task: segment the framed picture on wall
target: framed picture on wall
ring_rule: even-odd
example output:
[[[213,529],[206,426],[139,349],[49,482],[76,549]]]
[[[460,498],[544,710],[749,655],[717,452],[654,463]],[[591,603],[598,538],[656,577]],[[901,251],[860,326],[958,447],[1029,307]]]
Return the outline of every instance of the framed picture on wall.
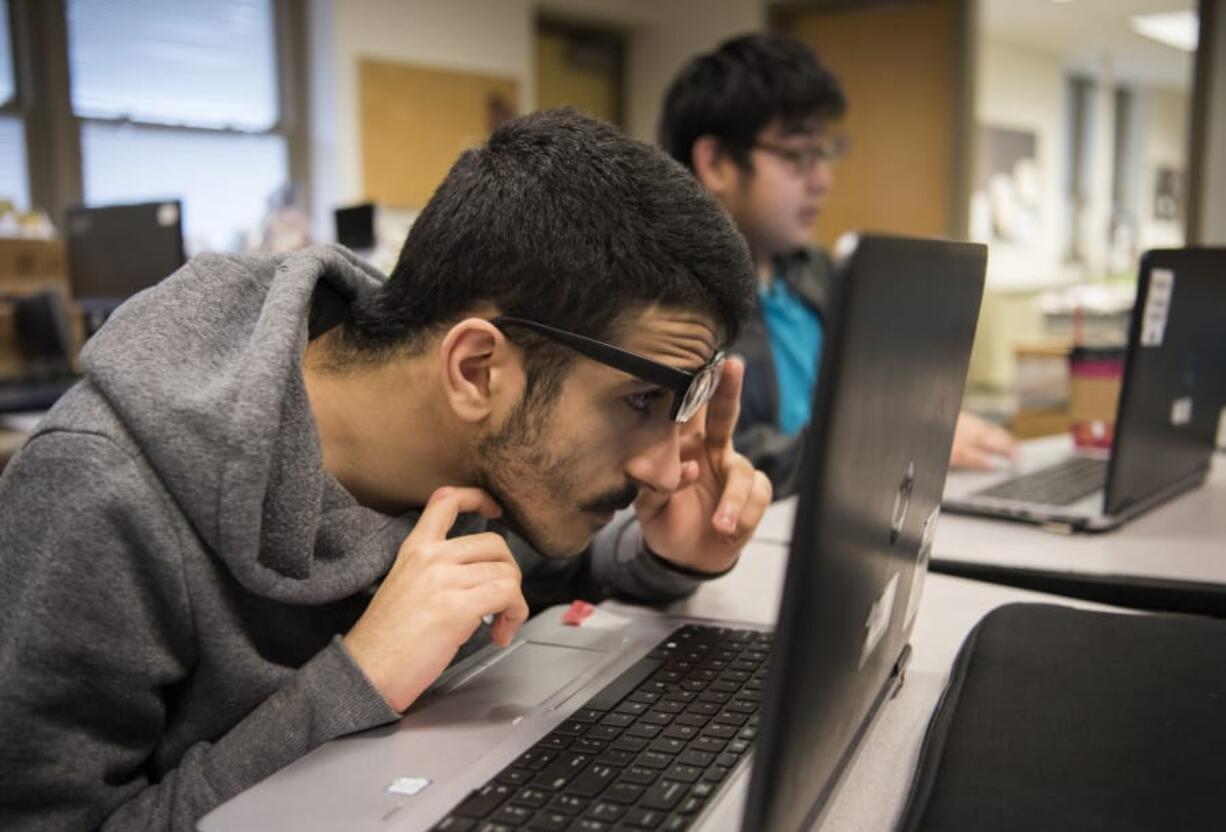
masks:
[[[975,188],[972,200],[972,214],[977,239],[1028,246],[1036,241],[1039,233],[1041,206],[1036,134],[1030,131],[985,125],[980,128],[980,152],[976,167]]]
[[[1158,220],[1179,222],[1183,219],[1184,207],[1184,175],[1183,171],[1170,167],[1157,167],[1155,175],[1154,208],[1154,218]]]

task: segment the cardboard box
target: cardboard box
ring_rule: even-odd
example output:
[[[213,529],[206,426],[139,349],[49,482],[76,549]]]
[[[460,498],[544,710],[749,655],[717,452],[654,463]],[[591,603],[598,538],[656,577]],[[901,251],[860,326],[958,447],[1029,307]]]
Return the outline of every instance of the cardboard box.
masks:
[[[49,282],[59,282],[67,285],[67,265],[64,243],[60,240],[44,240],[17,238],[0,238],[0,285],[15,288],[27,283],[40,286]]]

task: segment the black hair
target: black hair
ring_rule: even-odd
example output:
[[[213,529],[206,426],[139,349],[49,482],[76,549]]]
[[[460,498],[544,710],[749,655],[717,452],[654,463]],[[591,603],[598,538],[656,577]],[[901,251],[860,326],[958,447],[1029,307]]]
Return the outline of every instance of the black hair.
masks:
[[[724,342],[733,340],[754,303],[754,276],[745,243],[717,202],[682,167],[650,145],[627,138],[611,126],[566,108],[536,113],[507,121],[492,134],[485,146],[464,152],[414,223],[389,280],[381,290],[355,303],[343,331],[347,352],[373,357],[419,348],[426,338],[487,303],[504,315],[527,318],[603,340],[611,340],[625,313],[656,304],[707,314]],[[505,334],[523,349],[529,387],[542,381],[555,388],[571,352],[518,329]]]
[[[664,99],[658,134],[660,146],[676,160],[693,170],[692,149],[697,138],[711,134],[742,168],[750,169],[749,154],[760,131],[778,119],[785,131],[804,130],[814,119],[829,120],[842,116],[848,104],[838,80],[806,45],[793,38],[779,35],[751,34],[727,40],[714,51],[694,57],[675,78]]]

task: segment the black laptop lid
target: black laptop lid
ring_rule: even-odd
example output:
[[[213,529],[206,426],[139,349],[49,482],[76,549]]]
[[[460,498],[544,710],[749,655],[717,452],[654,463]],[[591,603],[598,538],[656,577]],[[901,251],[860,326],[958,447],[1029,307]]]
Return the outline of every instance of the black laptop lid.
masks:
[[[835,289],[810,428],[805,443],[796,518],[762,722],[743,828],[755,830],[806,829],[816,816],[890,682],[906,646],[926,563],[925,541],[930,544],[944,484],[955,422],[959,411],[983,287],[986,249],[981,245],[864,236],[842,269]]]
[[[178,200],[160,202],[92,207],[71,207],[66,212],[66,238],[70,284],[73,296],[78,302],[121,301],[155,284],[175,271],[186,261],[181,219],[182,207]]]
[[[1222,406],[1226,401],[1226,249],[1218,248],[1154,250],[1142,256],[1136,301],[1130,324],[1128,353],[1117,412],[1116,432],[1105,496],[1105,512],[1113,515],[1208,470]]]

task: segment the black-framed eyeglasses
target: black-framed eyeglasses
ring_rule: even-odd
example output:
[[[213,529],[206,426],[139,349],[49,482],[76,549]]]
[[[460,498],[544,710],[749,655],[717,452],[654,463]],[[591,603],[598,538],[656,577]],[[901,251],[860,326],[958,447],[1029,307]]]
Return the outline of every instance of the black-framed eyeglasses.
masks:
[[[804,147],[788,147],[770,142],[756,141],[752,147],[771,153],[785,162],[796,175],[806,175],[816,168],[819,163],[836,161],[846,155],[847,149],[846,137],[839,135],[825,137]]]
[[[674,396],[668,418],[679,423],[685,423],[711,398],[717,388],[725,355],[724,351],[717,351],[706,364],[694,371],[678,369],[607,343],[528,319],[500,315],[489,322],[500,329],[509,326],[517,326],[528,329],[566,346],[594,361],[670,390]]]

